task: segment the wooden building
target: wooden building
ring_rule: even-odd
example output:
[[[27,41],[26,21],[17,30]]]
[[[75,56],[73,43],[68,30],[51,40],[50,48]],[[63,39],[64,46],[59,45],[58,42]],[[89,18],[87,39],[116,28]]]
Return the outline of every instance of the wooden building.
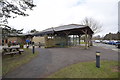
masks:
[[[89,26],[74,24],[70,24],[68,25],[64,25],[62,26],[49,28],[42,31],[38,33],[34,34],[34,36],[39,37],[44,37],[44,43],[45,47],[62,47],[74,45],[73,43],[72,45],[71,38],[72,38],[74,42],[76,38],[77,39],[76,37],[78,37],[79,40],[78,40],[80,44],[80,37],[83,35],[85,35],[85,47],[86,49],[90,46],[92,45],[92,41],[91,41],[93,33],[94,33],[90,28]],[[41,42],[41,41],[37,41],[38,42],[42,43]],[[35,42],[36,42],[36,41],[32,40]]]

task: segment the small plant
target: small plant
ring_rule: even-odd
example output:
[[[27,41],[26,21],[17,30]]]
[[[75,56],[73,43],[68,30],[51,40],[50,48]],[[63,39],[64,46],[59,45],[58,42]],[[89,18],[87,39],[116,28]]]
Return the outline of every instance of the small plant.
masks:
[[[20,44],[20,48],[23,48],[24,46],[24,44]]]
[[[11,45],[11,43],[8,43],[8,47],[12,46]]]

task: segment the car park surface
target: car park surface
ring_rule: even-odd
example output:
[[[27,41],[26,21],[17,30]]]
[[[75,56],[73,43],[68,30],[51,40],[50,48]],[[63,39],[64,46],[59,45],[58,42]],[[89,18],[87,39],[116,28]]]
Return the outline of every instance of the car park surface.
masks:
[[[46,48],[48,49],[41,48],[37,48],[35,49],[41,53],[35,58],[28,63],[18,68],[12,72],[8,73],[4,78],[42,78],[46,77],[52,73],[56,72],[56,71],[60,70],[60,69],[70,65],[73,64],[81,62],[91,61],[95,61],[96,57],[96,51],[100,51],[101,53],[101,60],[113,60],[118,61],[118,52],[110,49],[106,49],[101,47],[94,46],[86,50],[85,49],[81,49],[76,47],[70,48]]]

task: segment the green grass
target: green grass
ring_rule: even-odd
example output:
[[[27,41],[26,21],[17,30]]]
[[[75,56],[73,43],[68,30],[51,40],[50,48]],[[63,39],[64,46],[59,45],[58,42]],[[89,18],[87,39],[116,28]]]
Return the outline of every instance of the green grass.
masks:
[[[1,53],[0,56],[0,76],[2,76],[2,60]],[[2,53],[1,51],[0,54],[1,52]]]
[[[64,68],[57,72],[56,72],[53,74],[47,77],[50,78],[118,78],[118,73],[119,72],[115,71],[114,67],[117,66],[118,66],[118,62],[116,61],[102,61],[101,64],[101,68],[96,68],[95,63],[96,62],[83,62],[76,64],[74,64],[70,66]]]
[[[80,42],[80,44],[85,44],[85,42]]]
[[[32,50],[28,49],[24,49],[24,53],[20,54],[22,55],[17,54],[12,57],[9,55],[7,55],[3,56],[2,61],[2,74],[3,76],[7,73],[14,70],[14,69],[18,68],[18,70],[20,66],[28,62],[36,56],[37,56],[39,52],[35,52],[35,54],[32,53]]]
[[[81,44],[85,44],[85,42],[80,42],[80,43]],[[75,42],[74,40],[74,44],[76,44],[76,40]],[[77,44],[79,44],[79,42],[77,42]]]

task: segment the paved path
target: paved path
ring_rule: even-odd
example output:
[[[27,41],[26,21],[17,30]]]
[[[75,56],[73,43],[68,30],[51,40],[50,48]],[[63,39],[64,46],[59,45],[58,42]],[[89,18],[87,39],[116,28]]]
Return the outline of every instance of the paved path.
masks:
[[[79,62],[90,61],[94,61],[95,59],[95,54],[96,50],[100,51],[101,53],[101,59],[106,60],[116,60],[117,62],[118,58],[118,52],[108,49],[101,48],[97,47],[91,47],[91,48],[87,50],[76,48],[55,48],[43,49],[37,48],[36,51],[37,49],[40,53],[37,57],[28,63],[24,65],[10,73],[9,73],[4,77],[7,78],[42,78],[47,76],[50,75],[50,74],[55,72],[62,68],[71,64],[73,64]]]

